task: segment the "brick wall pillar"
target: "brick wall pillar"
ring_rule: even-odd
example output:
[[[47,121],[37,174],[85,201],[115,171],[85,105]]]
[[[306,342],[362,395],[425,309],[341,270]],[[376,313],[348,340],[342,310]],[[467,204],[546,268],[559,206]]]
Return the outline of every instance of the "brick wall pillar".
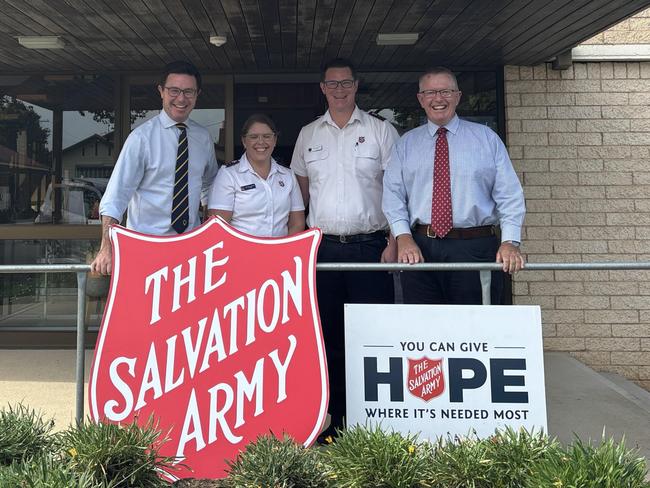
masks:
[[[513,162],[524,186],[527,210],[522,249],[529,262],[650,261],[650,63],[576,63],[565,71],[554,71],[549,64],[532,67],[505,66],[507,141]],[[618,372],[650,390],[650,271],[529,271],[520,273],[514,280],[514,303],[519,304],[539,304],[542,308],[545,349],[567,351],[595,369]]]

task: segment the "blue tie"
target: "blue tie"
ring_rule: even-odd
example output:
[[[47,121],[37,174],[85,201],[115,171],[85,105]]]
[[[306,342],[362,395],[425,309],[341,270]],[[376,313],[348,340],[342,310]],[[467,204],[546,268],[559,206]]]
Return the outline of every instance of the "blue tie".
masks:
[[[188,188],[188,173],[189,169],[188,148],[186,125],[182,123],[175,124],[180,130],[176,163],[173,202],[172,201],[171,224],[174,229],[179,234],[185,231],[188,225],[189,221]]]

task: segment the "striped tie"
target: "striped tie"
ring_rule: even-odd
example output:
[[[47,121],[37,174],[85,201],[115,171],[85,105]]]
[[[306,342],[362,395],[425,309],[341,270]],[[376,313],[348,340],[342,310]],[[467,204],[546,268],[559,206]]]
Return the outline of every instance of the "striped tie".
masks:
[[[187,126],[182,123],[175,124],[180,130],[176,163],[173,202],[172,201],[171,224],[174,229],[179,234],[185,231],[188,225],[189,221],[188,188],[188,172],[189,168],[187,135],[186,130]]]

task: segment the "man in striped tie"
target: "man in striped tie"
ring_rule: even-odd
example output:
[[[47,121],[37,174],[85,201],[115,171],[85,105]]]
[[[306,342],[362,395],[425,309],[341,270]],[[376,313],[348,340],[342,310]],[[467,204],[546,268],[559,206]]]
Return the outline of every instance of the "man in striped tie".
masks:
[[[188,62],[177,61],[169,64],[164,69],[158,89],[162,100],[162,109],[160,114],[134,129],[127,139],[117,161],[99,209],[102,221],[102,239],[100,251],[91,265],[91,271],[109,275],[112,265],[112,254],[108,233],[111,224],[120,222],[128,209],[127,227],[143,233],[157,235],[172,235],[190,230],[200,224],[199,207],[206,200],[208,191],[218,169],[212,140],[209,131],[189,118],[201,89],[201,75],[195,66]]]

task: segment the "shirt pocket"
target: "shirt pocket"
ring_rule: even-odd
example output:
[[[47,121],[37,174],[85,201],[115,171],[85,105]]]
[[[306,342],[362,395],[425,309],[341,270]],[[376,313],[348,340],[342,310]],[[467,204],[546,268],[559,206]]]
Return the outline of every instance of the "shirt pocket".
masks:
[[[360,144],[356,147],[354,160],[355,168],[355,173],[357,177],[374,180],[380,176],[382,171],[381,162],[381,154],[379,146],[375,144]]]
[[[304,159],[306,164],[307,174],[308,178],[318,181],[326,176],[327,172],[327,160],[329,156],[329,152],[327,148],[323,148],[318,150],[310,150],[309,148],[304,151]]]

